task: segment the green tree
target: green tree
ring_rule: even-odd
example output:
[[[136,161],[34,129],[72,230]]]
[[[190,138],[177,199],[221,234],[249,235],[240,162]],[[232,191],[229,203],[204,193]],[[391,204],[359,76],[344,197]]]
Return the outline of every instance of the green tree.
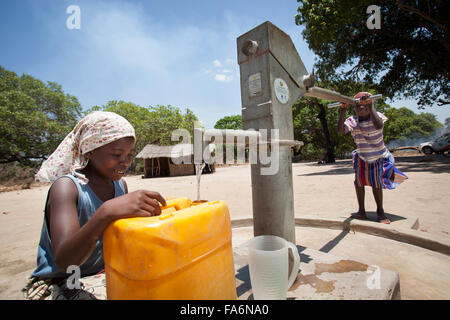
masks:
[[[304,98],[298,100],[296,104],[292,107],[293,113],[294,135],[294,139],[304,142],[304,146],[300,148],[298,153],[293,154],[297,157],[307,160],[319,159],[329,163],[334,163],[336,156],[343,157],[352,143],[352,139],[347,136],[338,135],[336,128],[338,116],[337,109],[327,109],[325,101],[314,98]]]
[[[415,145],[427,138],[436,134],[438,129],[442,128],[442,124],[436,120],[436,116],[430,113],[415,114],[412,110],[403,107],[398,109],[394,108],[391,108],[384,113],[388,119],[384,127],[384,140],[387,145],[391,144],[392,147],[411,145]]]
[[[419,106],[434,105],[445,105],[450,103],[450,63],[448,58],[450,51],[448,12],[450,12],[450,2],[441,0],[429,1],[393,0],[381,0],[375,3],[370,0],[297,0],[300,4],[295,17],[296,24],[305,27],[302,33],[310,48],[317,56],[315,68],[320,79],[325,80],[359,79],[378,84],[379,92],[390,98],[399,97],[417,97]],[[381,28],[369,30],[366,23],[369,17],[365,10],[374,3],[380,7]]]
[[[155,107],[149,107],[151,114],[149,125],[149,128],[152,132],[152,136],[159,141],[159,144],[164,145],[170,145],[177,144],[177,141],[171,141],[172,132],[177,129],[184,129],[188,130],[193,138],[193,134],[194,122],[198,120],[191,110],[187,109],[186,113],[182,114],[179,108],[170,105],[166,106],[158,105]]]
[[[36,165],[46,158],[56,149],[58,145],[77,123],[81,114],[81,107],[76,97],[65,93],[60,85],[54,82],[45,83],[26,74],[19,77],[15,72],[9,71],[0,66],[0,163],[8,163],[17,162],[23,165]]]
[[[222,118],[217,121],[214,127],[216,129],[230,129],[241,130],[243,129],[242,116],[243,115],[234,115],[232,116],[226,116]]]
[[[142,150],[147,143],[149,143],[152,138],[152,133],[147,126],[149,126],[148,121],[150,118],[150,112],[147,108],[141,107],[131,102],[127,102],[114,100],[110,100],[106,105],[102,106],[95,106],[89,110],[85,111],[85,115],[93,111],[105,111],[114,112],[122,116],[129,121],[134,128],[135,129],[136,139],[135,149],[138,151]]]
[[[243,128],[242,115],[235,115],[231,116],[226,116],[218,120],[214,126],[215,129],[224,129],[239,130],[243,130]],[[226,160],[226,151],[227,145],[228,144],[225,143],[221,144],[216,144],[216,148],[222,148],[223,157],[223,161],[225,164]],[[237,158],[237,146],[233,144],[234,156],[235,161]],[[248,151],[246,148],[245,153],[245,161],[249,160],[248,159]]]

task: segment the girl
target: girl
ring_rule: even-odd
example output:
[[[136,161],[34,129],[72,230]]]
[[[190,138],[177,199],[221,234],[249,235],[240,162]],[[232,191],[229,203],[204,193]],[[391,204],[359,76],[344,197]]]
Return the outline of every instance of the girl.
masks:
[[[81,277],[98,273],[104,269],[102,243],[102,233],[109,224],[116,219],[140,216],[152,216],[161,214],[159,203],[165,205],[165,199],[157,192],[142,190],[128,193],[127,185],[122,178],[131,163],[135,139],[134,129],[127,120],[115,113],[97,111],[89,114],[79,122],[69,135],[65,138],[55,151],[42,165],[36,176],[36,180],[53,182],[49,190],[45,206],[45,212],[37,256],[37,267],[23,291],[27,299],[36,299],[55,298],[55,294],[62,298],[68,298],[60,289],[66,285],[66,280],[69,275],[66,271],[69,266],[80,266]],[[75,292],[80,299],[80,292]]]
[[[353,165],[355,172],[355,180],[354,182],[359,208],[358,212],[352,216],[358,219],[367,219],[364,205],[365,191],[364,186],[371,186],[377,207],[377,220],[382,223],[389,224],[390,220],[385,216],[383,208],[383,189],[393,189],[408,178],[394,166],[395,160],[393,156],[385,146],[383,139],[383,124],[388,118],[381,113],[376,111],[373,100],[366,99],[372,95],[367,92],[361,92],[354,96],[354,99],[360,98],[354,108],[356,115],[348,118],[344,121],[345,113],[349,105],[345,104],[341,106],[338,123],[338,131],[341,135],[350,131],[356,144],[357,149],[353,151]]]

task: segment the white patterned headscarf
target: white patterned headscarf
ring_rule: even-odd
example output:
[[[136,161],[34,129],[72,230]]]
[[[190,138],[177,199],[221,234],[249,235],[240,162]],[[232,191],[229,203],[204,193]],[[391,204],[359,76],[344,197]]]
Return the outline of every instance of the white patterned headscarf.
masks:
[[[122,138],[127,137],[135,137],[135,131],[131,124],[124,118],[116,113],[103,111],[94,111],[83,118],[75,127],[64,139],[57,148],[43,164],[35,176],[36,181],[47,182],[52,182],[60,177],[70,173],[77,177],[83,185],[89,180],[82,174],[77,171],[85,168],[88,162],[84,155],[93,150]]]

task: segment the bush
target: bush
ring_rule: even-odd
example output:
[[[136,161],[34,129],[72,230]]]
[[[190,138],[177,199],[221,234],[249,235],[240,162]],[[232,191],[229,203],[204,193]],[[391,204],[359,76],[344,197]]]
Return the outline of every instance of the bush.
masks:
[[[0,184],[7,186],[27,184],[31,184],[34,180],[34,176],[37,170],[38,170],[38,166],[28,166],[22,165],[17,162],[5,164],[0,164],[0,169],[2,174],[0,176]]]

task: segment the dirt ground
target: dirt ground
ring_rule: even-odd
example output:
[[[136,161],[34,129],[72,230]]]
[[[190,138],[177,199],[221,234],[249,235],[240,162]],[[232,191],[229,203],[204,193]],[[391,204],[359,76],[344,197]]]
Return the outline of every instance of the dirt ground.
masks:
[[[22,299],[20,289],[25,283],[26,279],[35,267],[36,255],[43,218],[43,209],[49,185],[43,185],[27,189],[0,193],[0,299]],[[400,156],[395,154],[397,167],[409,177],[398,189],[384,191],[384,209],[387,214],[402,218],[419,217],[421,231],[442,236],[450,236],[450,157],[441,155],[426,156],[406,155]],[[308,215],[315,215],[323,217],[338,217],[347,216],[356,210],[357,206],[353,184],[353,173],[351,160],[340,160],[333,164],[319,164],[315,162],[293,163],[294,199],[295,216]],[[201,176],[201,198],[211,200],[224,200],[228,205],[232,219],[252,216],[250,165],[240,165],[239,166],[219,167],[214,174],[209,174]],[[196,195],[196,176],[190,176],[144,179],[139,176],[126,176],[130,192],[139,189],[146,189],[158,191],[165,197],[189,197],[195,201]],[[370,190],[366,188],[366,211],[375,211],[376,206]]]

